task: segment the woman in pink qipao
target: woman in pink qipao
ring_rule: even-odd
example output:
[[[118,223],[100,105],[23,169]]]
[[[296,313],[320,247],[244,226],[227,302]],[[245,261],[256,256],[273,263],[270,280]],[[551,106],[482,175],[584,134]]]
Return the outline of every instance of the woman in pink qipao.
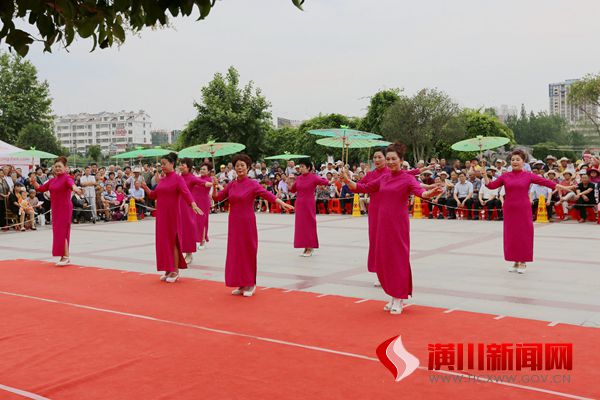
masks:
[[[214,190],[212,195],[215,202],[219,202],[227,199],[230,206],[228,220],[227,252],[225,270],[225,282],[227,287],[237,287],[231,294],[251,297],[255,292],[256,286],[258,237],[254,203],[257,195],[272,203],[277,203],[286,210],[293,210],[294,207],[277,198],[255,180],[248,178],[247,174],[252,161],[248,155],[242,154],[236,154],[232,161],[237,175],[236,179],[227,184],[223,190],[217,191],[218,185],[217,177],[213,177]]]
[[[70,264],[70,257],[69,252],[71,224],[73,207],[71,199],[72,191],[82,194],[81,189],[76,186],[72,178],[67,171],[67,158],[62,156],[57,158],[53,166],[54,178],[50,179],[44,185],[39,185],[35,178],[32,174],[30,182],[37,192],[43,192],[50,191],[51,201],[52,223],[53,238],[52,255],[61,258],[56,264],[58,266],[64,266]]]

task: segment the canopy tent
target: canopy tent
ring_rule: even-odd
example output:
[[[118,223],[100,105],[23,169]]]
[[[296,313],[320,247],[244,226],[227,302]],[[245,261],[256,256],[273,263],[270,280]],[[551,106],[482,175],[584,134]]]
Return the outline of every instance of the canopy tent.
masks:
[[[31,164],[32,160],[30,157],[15,157],[10,154],[24,150],[0,140],[0,166],[11,165],[15,168],[21,168],[23,176],[26,176],[32,166]],[[39,165],[40,161],[38,157],[37,159],[33,159],[34,164]]]

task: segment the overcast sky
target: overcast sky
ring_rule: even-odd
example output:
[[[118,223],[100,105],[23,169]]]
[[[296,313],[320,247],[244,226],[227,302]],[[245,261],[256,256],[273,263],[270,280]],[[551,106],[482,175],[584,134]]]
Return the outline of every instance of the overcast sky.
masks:
[[[196,115],[192,102],[200,99],[200,90],[216,72],[224,72],[231,64],[239,70],[243,82],[253,80],[272,104],[273,116],[300,119],[333,112],[361,117],[365,112],[369,96],[381,89],[399,87],[411,95],[423,87],[436,87],[446,92],[461,105],[470,107],[525,104],[528,109],[544,110],[548,108],[548,84],[600,71],[600,0],[422,0],[306,0],[304,13],[296,9],[289,0],[219,0],[206,20],[197,22],[192,18],[174,19],[175,29],[143,31],[140,37],[128,37],[123,47],[89,53],[92,43],[80,40],[67,52],[56,49],[54,54],[43,53],[38,45],[27,56],[38,68],[40,76],[50,84],[56,114],[144,109],[151,115],[154,128],[180,129]]]

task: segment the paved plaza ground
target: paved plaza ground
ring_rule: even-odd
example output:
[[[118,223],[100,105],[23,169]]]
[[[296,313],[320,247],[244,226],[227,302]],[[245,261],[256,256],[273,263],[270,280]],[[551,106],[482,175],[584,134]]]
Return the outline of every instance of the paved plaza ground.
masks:
[[[502,222],[411,219],[411,257],[415,295],[408,303],[442,308],[446,313],[461,310],[492,314],[500,318],[511,316],[544,321],[553,326],[557,324],[572,324],[600,328],[600,226],[596,224],[559,223],[535,224],[535,261],[528,265],[527,274],[521,275],[507,272],[508,263],[502,257]],[[294,219],[293,215],[257,214],[259,235],[258,286],[353,297],[361,301],[388,299],[382,290],[373,286],[375,275],[366,272],[367,244],[367,218],[338,215],[318,215],[318,228],[321,248],[310,258],[299,257],[300,250],[292,248]],[[149,218],[136,223],[107,223],[72,225],[72,262],[78,265],[100,267],[155,274],[154,219]],[[196,253],[190,269],[183,272],[182,276],[222,282],[227,242],[227,214],[213,214],[210,218],[210,241],[205,250]],[[14,259],[51,260],[51,227],[42,227],[36,232],[0,233],[0,260]]]

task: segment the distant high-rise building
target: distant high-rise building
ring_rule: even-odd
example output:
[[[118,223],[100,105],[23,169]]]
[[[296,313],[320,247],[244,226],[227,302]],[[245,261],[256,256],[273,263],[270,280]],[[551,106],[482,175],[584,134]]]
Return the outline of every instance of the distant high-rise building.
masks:
[[[157,129],[151,131],[151,141],[152,145],[158,146],[166,144],[171,144],[176,142],[180,134],[181,134],[181,130],[173,130]]]
[[[571,104],[568,99],[569,89],[572,84],[578,81],[578,79],[572,79],[562,82],[549,84],[549,99],[550,115],[558,115],[565,119],[569,124],[578,124],[584,121],[586,114],[582,111],[578,105]],[[598,107],[592,104],[587,104],[583,106],[586,112],[598,119]]]
[[[288,127],[297,127],[301,125],[304,121],[302,120],[292,120],[285,118],[278,117],[277,120],[277,128]]]
[[[507,118],[510,116],[517,116],[518,112],[517,108],[518,107],[505,105],[504,104],[499,106],[494,107],[494,110],[498,119],[502,121],[504,123],[506,123]]]
[[[103,112],[96,114],[83,113],[60,116],[56,117],[54,124],[54,132],[61,145],[67,148],[71,153],[84,154],[90,145],[99,145],[104,154],[114,154],[125,151],[127,147],[138,145],[148,145],[152,142],[150,132],[152,123],[148,114],[144,110],[137,111]]]

